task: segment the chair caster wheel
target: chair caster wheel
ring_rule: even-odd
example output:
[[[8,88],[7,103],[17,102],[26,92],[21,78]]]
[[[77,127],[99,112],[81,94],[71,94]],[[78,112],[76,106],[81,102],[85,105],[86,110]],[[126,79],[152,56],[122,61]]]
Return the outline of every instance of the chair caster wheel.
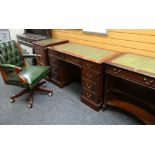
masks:
[[[34,106],[31,104],[26,105],[29,107],[27,108],[32,108]]]
[[[104,103],[102,110],[104,112],[107,108],[107,107]]]
[[[49,93],[48,96],[51,97],[53,93]]]
[[[10,102],[13,103],[15,102],[15,99],[10,99]]]

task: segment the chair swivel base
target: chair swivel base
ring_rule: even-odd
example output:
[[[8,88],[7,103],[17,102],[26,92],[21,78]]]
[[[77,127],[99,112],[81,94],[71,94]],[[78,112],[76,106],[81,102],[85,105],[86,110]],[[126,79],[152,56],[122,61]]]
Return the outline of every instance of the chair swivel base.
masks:
[[[52,96],[53,92],[53,90],[51,90],[44,88],[40,87],[42,86],[46,87],[46,81],[42,81],[36,85],[33,89],[32,91],[31,91],[27,89],[22,90],[22,91],[15,95],[11,96],[10,101],[12,103],[14,103],[16,98],[17,98],[27,93],[29,93],[28,102],[27,106],[30,108],[34,107],[33,106],[33,93],[34,91],[47,92],[48,94],[48,96]]]

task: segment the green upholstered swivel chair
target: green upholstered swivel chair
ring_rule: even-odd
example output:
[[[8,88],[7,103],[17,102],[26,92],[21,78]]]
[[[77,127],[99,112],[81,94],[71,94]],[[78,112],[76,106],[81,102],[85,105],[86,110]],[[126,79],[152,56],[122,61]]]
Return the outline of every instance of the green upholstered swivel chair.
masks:
[[[5,84],[19,86],[25,89],[23,90],[19,93],[17,95],[11,96],[11,102],[12,104],[15,100],[15,98],[19,97],[27,93],[29,93],[28,103],[28,107],[31,108],[33,104],[33,91],[40,91],[47,92],[49,96],[52,96],[53,91],[51,90],[40,87],[41,86],[45,86],[45,80],[41,81],[49,74],[50,70],[50,67],[48,66],[43,66],[43,64],[39,61],[41,57],[41,55],[31,54],[22,54],[22,50],[18,44],[14,41],[7,41],[9,42],[4,42],[0,43],[0,68],[1,74],[5,83]],[[28,66],[26,63],[25,58],[32,58],[35,57],[37,61],[37,64],[41,65],[39,66]]]

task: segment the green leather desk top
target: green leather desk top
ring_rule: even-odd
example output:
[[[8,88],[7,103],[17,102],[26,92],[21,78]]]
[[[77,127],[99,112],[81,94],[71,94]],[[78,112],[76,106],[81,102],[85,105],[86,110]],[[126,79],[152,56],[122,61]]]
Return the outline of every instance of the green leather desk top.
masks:
[[[53,39],[49,39],[38,41],[37,42],[37,43],[42,45],[45,46],[52,45],[65,42],[68,42],[68,40],[57,38],[51,38]]]
[[[147,57],[139,55],[131,54],[127,53],[125,54],[124,54],[116,58],[111,61],[112,63],[116,63],[116,64],[125,66],[131,68],[133,68],[135,70],[140,70],[146,72],[148,72],[152,74],[152,73],[155,74],[155,58]]]
[[[98,63],[102,63],[103,62],[109,58],[110,58],[114,55],[119,54],[113,51],[110,51],[102,49],[92,47],[78,44],[72,43],[67,43],[65,44],[57,45],[52,47],[48,47],[50,48],[60,52],[68,54],[74,56],[91,61]]]

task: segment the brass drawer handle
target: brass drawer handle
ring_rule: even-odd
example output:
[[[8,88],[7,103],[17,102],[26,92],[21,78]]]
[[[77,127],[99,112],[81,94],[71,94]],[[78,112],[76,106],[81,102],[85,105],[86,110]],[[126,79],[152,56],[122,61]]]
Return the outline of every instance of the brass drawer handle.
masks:
[[[87,93],[86,95],[88,98],[91,97],[91,94]]]
[[[154,80],[149,80],[148,82],[147,78],[144,78],[144,83],[148,85],[150,85],[153,81]]]
[[[118,71],[116,68],[113,68],[114,73],[119,74],[117,73],[121,73],[121,72],[120,68]]]
[[[92,67],[94,65],[90,64],[87,64],[86,63],[87,67]]]
[[[87,77],[90,78],[94,75],[88,74],[87,73]]]
[[[92,85],[88,85],[87,87],[88,89],[92,88]]]
[[[145,81],[148,79],[144,78],[144,82]]]
[[[150,83],[146,81],[145,84],[150,85]]]

